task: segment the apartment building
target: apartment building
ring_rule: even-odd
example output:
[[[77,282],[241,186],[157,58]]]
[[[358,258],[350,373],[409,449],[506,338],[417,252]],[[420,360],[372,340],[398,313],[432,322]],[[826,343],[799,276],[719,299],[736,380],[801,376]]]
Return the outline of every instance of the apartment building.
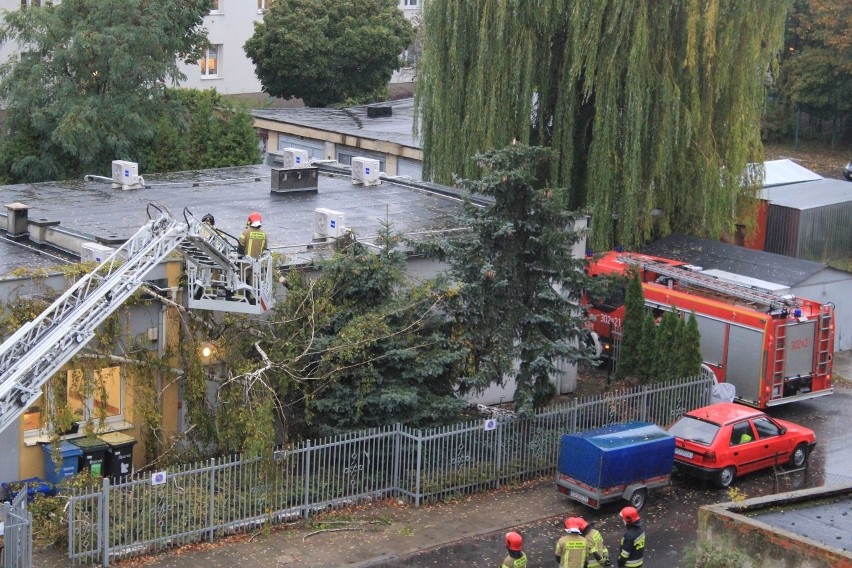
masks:
[[[187,78],[180,86],[197,89],[214,89],[222,94],[235,95],[259,94],[263,91],[254,71],[254,66],[243,50],[243,46],[253,33],[255,22],[261,22],[271,0],[215,0],[213,9],[204,20],[204,25],[208,31],[211,46],[203,59],[194,65],[181,64],[180,69]],[[0,0],[0,19],[3,12],[41,4],[43,0]],[[399,0],[399,7],[409,20],[421,11],[423,0]],[[392,82],[411,82],[412,73],[401,70],[393,76]],[[5,45],[0,48],[0,60],[4,61],[18,49],[13,45]]]

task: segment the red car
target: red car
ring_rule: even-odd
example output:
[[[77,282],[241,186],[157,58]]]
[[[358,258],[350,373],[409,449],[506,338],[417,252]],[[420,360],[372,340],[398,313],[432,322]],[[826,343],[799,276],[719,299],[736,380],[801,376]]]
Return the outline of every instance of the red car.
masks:
[[[760,410],[734,403],[718,403],[688,412],[667,430],[676,437],[674,463],[677,470],[702,479],[715,481],[720,487],[728,488],[737,476],[783,464],[798,468],[803,467],[816,442],[814,431],[790,422],[769,417]]]

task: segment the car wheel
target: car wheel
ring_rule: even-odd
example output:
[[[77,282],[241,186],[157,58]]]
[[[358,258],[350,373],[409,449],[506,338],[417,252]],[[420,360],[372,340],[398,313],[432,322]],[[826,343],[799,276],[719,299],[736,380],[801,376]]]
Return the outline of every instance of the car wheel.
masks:
[[[647,489],[637,489],[631,496],[629,500],[630,504],[636,509],[641,511],[645,504],[647,496]]]
[[[719,472],[717,480],[717,484],[722,488],[728,488],[733,482],[736,476],[736,470],[732,465],[723,469]]]
[[[789,461],[789,465],[793,467],[798,468],[803,467],[807,461],[808,457],[808,453],[807,448],[805,444],[800,444],[795,447]]]

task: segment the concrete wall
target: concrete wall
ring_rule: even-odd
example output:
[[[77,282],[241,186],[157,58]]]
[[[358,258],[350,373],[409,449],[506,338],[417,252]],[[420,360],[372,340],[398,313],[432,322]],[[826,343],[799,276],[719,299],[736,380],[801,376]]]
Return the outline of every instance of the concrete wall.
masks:
[[[785,568],[852,568],[852,551],[833,547],[793,531],[764,523],[753,517],[760,511],[787,507],[791,509],[807,508],[809,504],[826,501],[839,501],[838,514],[845,516],[849,500],[852,496],[852,485],[831,488],[822,487],[733,502],[704,506],[699,509],[698,528],[699,543],[724,550],[738,552],[752,561],[753,568],[775,568],[781,566]],[[819,527],[811,527],[814,534],[819,533]],[[798,526],[796,530],[808,530],[807,526]]]

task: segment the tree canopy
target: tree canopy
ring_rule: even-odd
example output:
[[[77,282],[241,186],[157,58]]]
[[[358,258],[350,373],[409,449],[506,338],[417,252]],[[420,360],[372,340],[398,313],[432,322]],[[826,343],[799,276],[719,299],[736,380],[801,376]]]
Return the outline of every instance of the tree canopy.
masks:
[[[759,126],[764,104],[764,80],[782,42],[787,1],[689,0],[682,2],[656,2],[649,0],[570,1],[545,3],[522,0],[431,0],[425,5],[426,47],[418,70],[417,125],[424,149],[424,176],[446,183],[455,175],[477,177],[477,165],[466,157],[516,140],[551,147],[558,153],[549,173],[551,182],[566,189],[561,197],[568,209],[585,209],[593,214],[591,243],[594,247],[633,246],[648,239],[655,230],[665,233],[673,230],[710,236],[733,230],[741,198],[754,195],[758,180],[742,180],[746,163],[763,160]]]
[[[122,2],[119,10],[112,0],[66,0],[55,5],[6,13],[0,31],[0,41],[14,41],[20,48],[20,60],[11,60],[0,66],[0,96],[5,102],[7,135],[3,155],[11,156],[10,171],[19,180],[46,180],[79,173],[100,173],[108,170],[113,159],[133,159],[138,143],[152,139],[155,124],[162,111],[166,85],[182,78],[178,65],[178,60],[197,61],[206,45],[206,32],[200,27],[212,4],[212,0],[164,0],[156,2],[133,0]]]
[[[516,383],[514,401],[517,412],[526,413],[546,405],[556,393],[551,379],[561,375],[558,366],[561,360],[574,362],[591,358],[591,353],[581,346],[580,340],[585,334],[585,318],[579,300],[584,291],[596,288],[583,270],[583,260],[572,253],[580,235],[572,229],[575,216],[563,208],[556,198],[557,192],[542,181],[553,154],[545,148],[512,145],[476,156],[476,162],[485,174],[481,180],[459,180],[458,184],[475,196],[483,197],[491,203],[483,207],[467,202],[463,217],[471,232],[463,237],[442,240],[434,244],[431,253],[449,264],[447,312],[452,324],[451,339],[465,348],[467,357],[459,378],[461,392],[474,392],[513,376]]]
[[[256,23],[254,33],[244,46],[245,51],[256,67],[256,74],[266,92],[276,97],[301,98],[307,106],[324,107],[333,104],[369,102],[383,97],[393,71],[402,65],[400,55],[413,39],[412,27],[399,9],[397,0],[278,0],[272,3],[262,22]]]
[[[780,73],[779,90],[785,102],[818,118],[838,121],[838,127],[833,130],[840,133],[852,110],[852,101],[849,96],[852,89],[852,36],[849,32],[849,23],[852,18],[852,2],[831,0],[795,0],[788,18],[785,43]]]

